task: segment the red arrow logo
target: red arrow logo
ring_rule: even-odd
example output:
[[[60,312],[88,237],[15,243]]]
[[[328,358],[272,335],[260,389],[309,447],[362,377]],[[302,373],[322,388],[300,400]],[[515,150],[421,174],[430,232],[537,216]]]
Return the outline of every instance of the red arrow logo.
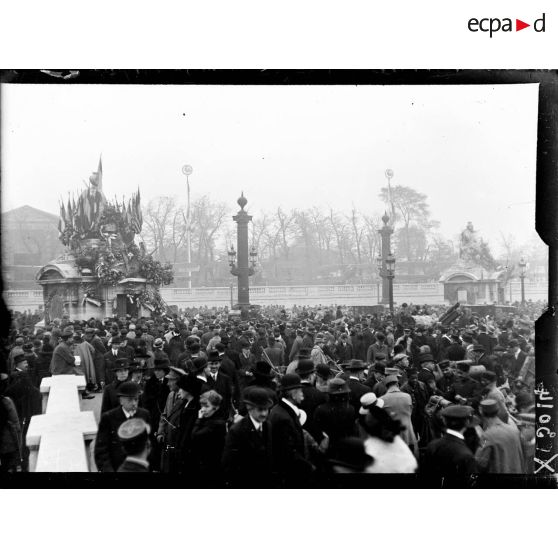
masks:
[[[522,20],[516,19],[516,31],[519,31],[528,27],[530,27],[530,24],[523,22]]]

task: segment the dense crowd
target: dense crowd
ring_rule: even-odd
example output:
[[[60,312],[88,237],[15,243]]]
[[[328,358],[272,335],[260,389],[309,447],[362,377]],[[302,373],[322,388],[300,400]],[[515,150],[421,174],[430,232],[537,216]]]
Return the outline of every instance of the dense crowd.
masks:
[[[35,319],[13,321],[0,383],[0,466],[2,471],[25,471],[29,463],[24,438],[32,416],[41,412],[40,382],[48,375],[82,374],[88,384],[83,399],[102,392],[101,416],[94,446],[94,461],[99,472],[134,471],[182,474],[199,485],[272,487],[311,486],[332,475],[347,473],[416,473],[435,486],[473,486],[480,473],[528,474],[533,472],[534,438],[534,319],[542,309],[532,305],[497,317],[459,309],[448,319],[447,308],[403,306],[394,314],[359,314],[346,307],[263,308],[246,320],[223,309],[200,308],[154,319],[126,316],[76,322],[63,318],[39,327]]]

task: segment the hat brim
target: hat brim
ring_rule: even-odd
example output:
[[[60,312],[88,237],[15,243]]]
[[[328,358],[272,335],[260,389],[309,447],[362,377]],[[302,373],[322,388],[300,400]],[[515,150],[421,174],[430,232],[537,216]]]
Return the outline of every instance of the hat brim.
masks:
[[[286,387],[280,386],[278,387],[278,391],[280,391],[282,392],[300,388],[304,387],[304,384],[300,383],[297,384],[289,386],[284,386]]]
[[[244,403],[251,406],[259,408],[263,408],[268,409],[273,408],[274,404],[273,400],[269,399],[264,402],[257,402],[252,400],[246,399],[244,399]]]
[[[364,458],[362,462],[358,464],[354,464],[346,462],[336,459],[330,459],[328,463],[332,466],[341,466],[345,468],[350,469],[356,472],[361,471],[367,467],[373,464],[374,460],[375,459],[368,455],[368,459]]]
[[[342,395],[350,393],[350,389],[347,387],[342,388],[344,389],[333,391],[335,392],[327,392],[329,396],[334,395],[332,396],[338,395]]]

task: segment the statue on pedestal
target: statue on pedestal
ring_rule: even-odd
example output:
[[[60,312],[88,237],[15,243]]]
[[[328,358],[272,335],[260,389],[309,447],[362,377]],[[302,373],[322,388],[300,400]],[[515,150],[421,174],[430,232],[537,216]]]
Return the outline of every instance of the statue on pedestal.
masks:
[[[489,270],[494,269],[496,264],[487,244],[478,234],[474,228],[472,222],[468,222],[466,228],[462,231],[460,238],[459,259],[466,264],[471,264],[484,267]]]

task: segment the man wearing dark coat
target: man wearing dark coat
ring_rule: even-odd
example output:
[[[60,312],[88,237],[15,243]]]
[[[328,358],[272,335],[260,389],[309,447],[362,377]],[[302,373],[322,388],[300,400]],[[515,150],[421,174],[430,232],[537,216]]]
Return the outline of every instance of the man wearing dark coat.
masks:
[[[97,380],[99,390],[105,385],[105,356],[106,350],[105,346],[94,328],[87,328],[85,331],[85,340],[94,348],[93,360],[95,371],[95,376]]]
[[[520,349],[519,343],[516,339],[512,339],[508,344],[509,351],[510,355],[510,362],[512,363],[511,374],[514,380],[519,375],[523,365],[527,356],[525,352]]]
[[[164,410],[168,395],[170,391],[165,376],[170,370],[169,360],[155,360],[154,364],[153,375],[149,377],[145,383],[144,393],[142,395],[142,401],[143,407],[149,411],[152,419],[151,428],[155,432],[158,427],[161,414]]]
[[[371,391],[370,387],[362,383],[362,376],[366,366],[362,360],[354,359],[351,360],[342,377],[345,381],[350,391],[349,401],[351,406],[355,409],[360,409],[360,398],[366,393]]]
[[[115,374],[114,370],[117,359],[128,358],[127,351],[120,350],[121,342],[121,337],[113,337],[111,345],[111,349],[104,355],[105,369],[105,382],[109,383],[115,380]]]
[[[202,393],[211,390],[215,390],[223,399],[222,403],[217,414],[226,421],[232,418],[234,409],[237,408],[236,401],[236,395],[231,378],[224,373],[220,371],[221,358],[217,350],[210,350],[208,354],[208,365],[205,370],[206,382],[202,388]]]
[[[310,481],[314,466],[305,457],[304,435],[300,421],[300,411],[298,406],[303,400],[302,386],[299,375],[286,373],[281,379],[281,383],[279,388],[281,399],[272,409],[269,416],[269,421],[273,443],[273,465],[283,486],[289,487],[304,486]]]
[[[271,430],[267,421],[269,410],[274,404],[265,388],[257,387],[247,387],[242,394],[248,413],[242,420],[231,427],[226,438],[222,459],[222,468],[228,485],[234,488],[269,488],[273,486],[274,479],[273,475],[272,446]]]
[[[118,392],[120,403],[119,407],[102,414],[95,443],[94,457],[97,468],[100,472],[116,472],[125,460],[126,454],[118,435],[118,430],[122,423],[131,418],[136,417],[144,420],[148,425],[151,421],[148,411],[138,406],[140,392],[138,384],[131,382],[125,382],[120,385]]]
[[[477,466],[474,455],[467,445],[463,436],[473,412],[471,407],[459,405],[453,405],[444,409],[441,413],[446,426],[445,434],[440,438],[432,441],[426,448],[423,463],[422,471],[433,487],[452,488],[470,488],[474,483],[477,471]]]
[[[304,428],[316,439],[322,437],[321,433],[316,432],[314,426],[314,413],[317,407],[322,404],[327,402],[328,396],[323,392],[319,390],[314,386],[315,376],[315,371],[313,361],[308,359],[299,359],[296,373],[301,377],[302,390],[304,398],[298,407],[306,412],[307,418]]]
[[[221,361],[219,369],[221,371],[231,378],[235,392],[240,394],[240,388],[238,375],[237,371],[237,367],[234,360],[231,357],[230,353],[226,351],[226,346],[222,343],[217,343],[214,348],[219,352],[219,357],[221,357]]]
[[[15,369],[12,375],[12,381],[5,391],[4,395],[10,398],[14,404],[16,409],[20,424],[21,438],[24,442],[29,426],[30,422],[32,416],[42,413],[42,397],[40,391],[33,385],[28,372],[26,357],[22,354],[17,354],[14,359],[14,363]],[[23,471],[27,470],[29,451],[25,443],[22,443]]]
[[[121,384],[128,381],[130,364],[127,358],[120,358],[115,361],[114,367],[112,371],[115,376],[115,380],[104,387],[101,408],[101,415],[106,412],[119,407],[120,405],[118,393]]]
[[[241,338],[239,342],[241,347],[241,351],[239,354],[240,367],[238,373],[240,390],[241,390],[248,386],[253,376],[253,370],[256,363],[256,359],[254,355],[250,350],[250,343],[246,338]]]

